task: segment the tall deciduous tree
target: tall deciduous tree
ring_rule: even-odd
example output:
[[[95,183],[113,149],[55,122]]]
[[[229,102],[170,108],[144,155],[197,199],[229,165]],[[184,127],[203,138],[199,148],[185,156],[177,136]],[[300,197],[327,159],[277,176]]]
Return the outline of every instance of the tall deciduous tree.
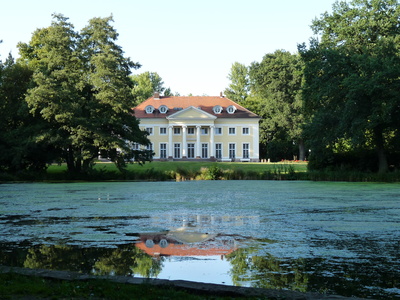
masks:
[[[228,78],[230,81],[229,87],[225,89],[224,94],[230,99],[242,105],[245,104],[246,99],[249,95],[249,72],[248,67],[242,64],[235,62],[232,66]]]
[[[268,143],[280,143],[284,142],[288,145],[297,144],[299,151],[299,160],[305,160],[305,154],[302,130],[304,119],[302,108],[303,101],[301,92],[303,76],[303,65],[299,55],[284,51],[279,50],[274,53],[265,55],[263,59],[260,63],[253,63],[250,68],[251,87],[252,93],[258,100],[259,105],[257,113],[262,116],[261,127],[262,140]]]
[[[347,140],[352,146],[366,150],[371,147],[375,147],[379,163],[379,171],[384,172],[388,170],[387,150],[393,139],[398,138],[400,127],[400,31],[399,23],[400,15],[400,6],[396,0],[355,0],[349,3],[345,2],[335,2],[332,14],[324,13],[320,18],[313,21],[312,27],[315,33],[321,36],[320,40],[312,39],[308,50],[304,44],[299,49],[306,65],[305,70],[305,102],[311,122],[308,128],[308,134],[313,142],[313,150],[321,157],[326,157],[325,153],[329,153],[340,140]]]
[[[131,76],[131,80],[133,81],[133,88],[132,92],[136,99],[136,104],[139,104],[147,99],[152,96],[155,91],[161,94],[165,91],[164,84],[161,77],[155,72],[145,72],[135,75]],[[167,92],[170,93],[170,88]]]
[[[40,170],[45,168],[46,164],[50,158],[49,153],[53,153],[45,142],[36,139],[41,133],[45,129],[44,122],[29,113],[29,109],[25,99],[25,94],[29,86],[31,80],[32,72],[26,65],[16,63],[10,54],[3,65],[0,61],[0,109],[1,113],[0,124],[0,168],[12,172],[27,169],[31,169]]]
[[[32,114],[39,116],[48,123],[48,131],[43,135],[43,139],[49,140],[62,154],[67,163],[70,172],[87,172],[100,152],[104,152],[120,167],[124,167],[124,154],[131,154],[130,141],[145,144],[149,142],[144,132],[139,129],[137,120],[131,113],[134,101],[131,91],[132,86],[129,76],[131,68],[139,66],[123,56],[123,51],[115,42],[118,36],[117,32],[110,24],[112,18],[95,18],[89,21],[89,25],[84,28],[81,33],[75,32],[72,24],[68,22],[68,18],[61,15],[53,15],[54,19],[50,27],[36,30],[29,44],[19,44],[21,59],[27,61],[34,70],[33,80],[34,86],[28,91],[26,99]]]

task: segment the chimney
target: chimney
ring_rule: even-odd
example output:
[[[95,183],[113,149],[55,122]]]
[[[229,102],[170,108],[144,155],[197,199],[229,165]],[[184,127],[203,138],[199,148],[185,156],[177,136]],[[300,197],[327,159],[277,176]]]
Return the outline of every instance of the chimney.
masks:
[[[160,100],[160,96],[159,92],[154,92],[154,96],[153,96],[155,100]]]
[[[224,98],[223,92],[220,92],[220,97],[223,98]]]

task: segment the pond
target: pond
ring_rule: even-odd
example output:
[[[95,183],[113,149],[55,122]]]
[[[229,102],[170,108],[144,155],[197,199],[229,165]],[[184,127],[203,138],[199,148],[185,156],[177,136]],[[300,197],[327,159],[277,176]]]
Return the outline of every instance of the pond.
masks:
[[[179,279],[230,285],[309,291],[361,297],[388,298],[400,297],[400,184],[279,181],[189,181],[185,182],[113,182],[91,183],[29,183],[0,185],[0,265],[77,271],[102,275],[107,274],[158,278],[175,280]]]

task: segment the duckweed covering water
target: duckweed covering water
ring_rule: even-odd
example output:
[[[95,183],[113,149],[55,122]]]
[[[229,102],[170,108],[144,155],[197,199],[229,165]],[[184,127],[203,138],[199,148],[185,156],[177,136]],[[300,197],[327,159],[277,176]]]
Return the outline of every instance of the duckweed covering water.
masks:
[[[47,184],[43,183],[0,185],[0,264],[40,268],[51,268],[101,274],[111,274],[155,277],[170,279],[182,279],[224,284],[324,292],[350,296],[384,298],[400,296],[400,185],[396,184],[245,181],[192,181],[188,182],[136,182]]]

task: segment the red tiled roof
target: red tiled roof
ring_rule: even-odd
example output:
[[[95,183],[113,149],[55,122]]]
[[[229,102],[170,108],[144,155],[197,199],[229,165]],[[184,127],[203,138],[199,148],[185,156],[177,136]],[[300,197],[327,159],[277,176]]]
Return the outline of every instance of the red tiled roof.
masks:
[[[159,99],[155,99],[152,97],[143,102],[133,109],[137,118],[165,118],[179,111],[173,108],[184,109],[193,106],[219,118],[258,118],[260,117],[250,111],[231,100],[225,97],[215,96],[173,96],[169,97],[160,97]],[[168,106],[168,112],[162,115],[157,109],[162,105]],[[219,114],[215,114],[213,111],[213,106],[220,105],[224,110]],[[156,108],[152,114],[148,114],[145,112],[145,108],[150,105]],[[236,110],[233,114],[229,114],[226,109],[232,105],[236,106]]]
[[[171,243],[166,247],[164,248],[159,245],[154,245],[154,247],[150,248],[147,247],[144,242],[141,242],[134,245],[148,254],[148,255],[153,256],[203,256],[226,255],[231,253],[237,249],[233,247],[226,248],[222,247],[203,248],[193,245],[177,244]]]

